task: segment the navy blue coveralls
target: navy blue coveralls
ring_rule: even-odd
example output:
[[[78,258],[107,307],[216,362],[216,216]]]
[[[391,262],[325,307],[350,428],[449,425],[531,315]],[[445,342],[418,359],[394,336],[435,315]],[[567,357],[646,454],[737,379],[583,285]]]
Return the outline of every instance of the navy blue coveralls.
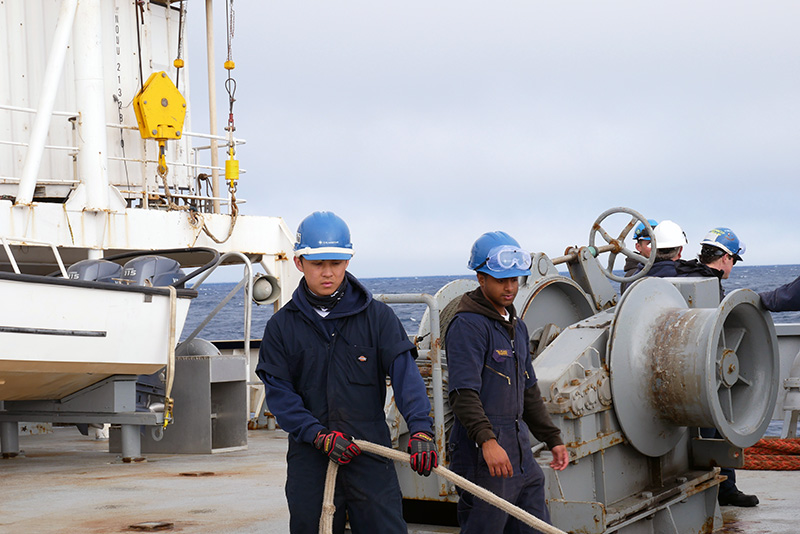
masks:
[[[523,420],[523,399],[525,390],[535,385],[536,381],[527,345],[528,331],[523,321],[516,321],[515,335],[516,348],[505,327],[498,321],[477,313],[459,312],[450,323],[446,336],[446,343],[450,392],[461,389],[470,389],[478,392],[485,412],[491,423],[499,444],[507,453],[513,469],[513,476],[509,478],[491,476],[479,446],[468,437],[466,430],[456,418],[450,435],[451,469],[461,475],[549,523],[549,512],[545,505],[544,474],[533,457],[527,424]],[[498,508],[461,491],[458,506],[458,517],[462,534],[538,532]]]
[[[290,301],[268,321],[261,345],[256,373],[265,384],[267,404],[282,428],[290,434],[288,439],[286,495],[290,513],[290,530],[293,534],[318,533],[327,466],[330,460],[312,444],[317,433],[325,428],[390,447],[391,440],[383,409],[386,395],[386,375],[390,376],[397,405],[412,433],[421,430],[431,432],[430,403],[415,361],[416,350],[391,308],[373,299],[369,291],[350,273],[346,273],[349,285],[343,298],[324,319],[309,304],[303,289],[297,288]],[[402,516],[402,497],[392,460],[363,453],[339,469],[335,497],[334,532],[344,532],[346,510],[353,533],[407,533],[407,528]]]

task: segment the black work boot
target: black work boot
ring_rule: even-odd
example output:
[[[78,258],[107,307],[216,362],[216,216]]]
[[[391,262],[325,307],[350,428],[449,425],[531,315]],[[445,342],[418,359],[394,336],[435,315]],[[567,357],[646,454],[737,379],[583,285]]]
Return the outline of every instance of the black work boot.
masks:
[[[754,507],[759,503],[757,496],[744,494],[744,493],[737,489],[736,491],[725,495],[721,494],[719,495],[718,499],[720,506]]]

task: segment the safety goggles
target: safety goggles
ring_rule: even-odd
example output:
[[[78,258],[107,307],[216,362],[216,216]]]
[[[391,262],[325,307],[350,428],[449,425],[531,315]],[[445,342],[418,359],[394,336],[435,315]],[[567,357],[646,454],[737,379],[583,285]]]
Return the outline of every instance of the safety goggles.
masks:
[[[486,266],[491,271],[500,273],[511,269],[515,267],[522,270],[530,269],[532,261],[530,253],[514,246],[505,245],[491,249],[485,261],[479,265],[476,269]]]

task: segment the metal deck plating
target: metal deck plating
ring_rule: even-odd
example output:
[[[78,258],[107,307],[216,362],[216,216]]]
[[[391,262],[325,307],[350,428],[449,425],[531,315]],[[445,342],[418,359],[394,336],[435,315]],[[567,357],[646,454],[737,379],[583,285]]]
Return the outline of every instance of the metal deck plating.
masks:
[[[116,455],[107,453],[107,443],[82,436],[73,427],[63,427],[49,434],[20,436],[20,444],[25,456],[0,461],[2,513],[0,517],[0,532],[79,533],[95,534],[133,531],[131,525],[162,522],[172,524],[170,531],[196,534],[253,533],[267,534],[288,532],[288,511],[284,497],[286,436],[283,431],[249,430],[247,450],[208,455],[183,455],[151,454],[145,463],[125,464],[117,462]],[[759,496],[761,503],[754,509],[723,507],[724,527],[721,533],[776,534],[796,534],[800,520],[800,472],[738,471],[738,486]],[[408,525],[412,534],[434,532],[457,532],[458,528],[415,525]]]

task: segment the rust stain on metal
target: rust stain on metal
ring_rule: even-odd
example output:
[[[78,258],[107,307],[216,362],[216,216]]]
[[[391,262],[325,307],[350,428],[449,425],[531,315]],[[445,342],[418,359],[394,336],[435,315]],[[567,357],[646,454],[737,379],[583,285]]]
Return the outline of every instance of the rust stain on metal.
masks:
[[[693,351],[696,341],[693,334],[696,330],[695,323],[703,319],[697,314],[686,310],[667,310],[659,319],[657,326],[653,329],[646,351],[652,378],[650,392],[652,406],[666,419],[677,424],[683,424],[688,415],[687,410],[693,404],[693,400],[700,397],[702,390],[702,377],[693,375],[690,371],[694,368],[693,359]]]
[[[714,516],[707,518],[701,526],[699,530],[700,534],[709,534],[713,532]]]
[[[432,366],[433,365],[425,363],[427,364],[422,364],[418,366],[419,371],[421,376],[424,377],[432,377]]]
[[[192,472],[183,472],[179,473],[179,476],[194,477],[199,477],[214,476],[215,474],[214,472],[208,471],[196,471]]]

